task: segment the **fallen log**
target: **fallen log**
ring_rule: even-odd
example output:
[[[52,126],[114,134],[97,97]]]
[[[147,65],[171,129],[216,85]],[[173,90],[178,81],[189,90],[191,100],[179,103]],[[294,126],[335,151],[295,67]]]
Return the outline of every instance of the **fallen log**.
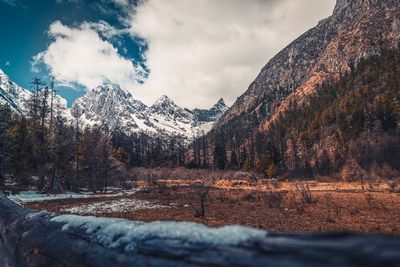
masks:
[[[127,266],[273,266],[342,266],[400,266],[400,237],[367,236],[346,234],[274,234],[247,228],[246,233],[253,237],[246,240],[241,240],[241,227],[214,229],[194,224],[192,240],[184,228],[193,224],[185,223],[153,223],[132,222],[120,219],[97,219],[93,217],[64,216],[22,208],[5,197],[0,197],[0,266],[20,267],[35,266],[69,267],[86,266],[112,267]],[[177,228],[175,232],[159,232],[168,228],[171,225]],[[204,233],[197,233],[198,229],[209,229]],[[118,228],[119,225],[124,226],[124,231]],[[229,242],[223,241],[224,237],[229,238]],[[208,234],[213,235],[214,239],[208,238]],[[118,231],[111,233],[113,229]],[[237,232],[238,236],[232,236]]]

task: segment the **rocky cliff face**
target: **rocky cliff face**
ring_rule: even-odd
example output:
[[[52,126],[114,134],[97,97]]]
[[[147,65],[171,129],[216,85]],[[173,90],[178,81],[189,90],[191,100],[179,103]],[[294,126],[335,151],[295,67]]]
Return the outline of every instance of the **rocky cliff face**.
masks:
[[[356,66],[360,59],[368,57],[379,52],[383,44],[389,47],[397,47],[400,39],[400,0],[338,0],[332,16],[322,21],[318,25],[301,36],[285,48],[266,64],[258,76],[248,89],[224,115],[215,126],[216,130],[233,121],[237,124],[245,125],[245,121],[241,122],[243,113],[250,114],[256,117],[262,123],[258,126],[263,130],[267,130],[271,122],[277,119],[278,112],[285,112],[293,103],[302,104],[307,102],[307,97],[315,91],[317,87],[325,81],[332,79],[336,79],[342,74],[349,71]],[[254,125],[246,125],[254,128]]]

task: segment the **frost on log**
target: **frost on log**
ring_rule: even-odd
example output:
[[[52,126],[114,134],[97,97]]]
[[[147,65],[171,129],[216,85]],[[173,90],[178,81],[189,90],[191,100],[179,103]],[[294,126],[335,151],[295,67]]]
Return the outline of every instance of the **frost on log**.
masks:
[[[56,214],[25,209],[15,204],[5,197],[0,197],[0,266],[20,267],[31,266],[111,266],[115,267],[122,266],[248,266],[305,266],[309,267],[318,266],[400,266],[400,237],[361,236],[346,234],[277,234],[265,233],[262,238],[252,239],[234,244],[219,242],[206,242],[207,238],[180,239],[178,235],[170,235],[148,234],[137,240],[125,239],[125,247],[106,245],[101,238],[93,239],[94,229],[89,233],[88,229],[75,223],[75,227],[66,230],[66,223],[55,220]],[[130,241],[134,243],[134,249],[127,250]],[[139,227],[146,227],[147,223],[139,223]],[[114,237],[118,239],[124,239],[120,236]],[[213,233],[219,230],[210,230]]]

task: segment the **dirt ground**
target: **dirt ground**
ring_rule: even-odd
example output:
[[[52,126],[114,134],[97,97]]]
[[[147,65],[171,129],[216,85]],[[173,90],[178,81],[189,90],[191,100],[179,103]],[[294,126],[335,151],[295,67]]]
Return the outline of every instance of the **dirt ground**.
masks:
[[[132,211],[100,213],[95,216],[118,217],[134,220],[149,221],[161,220],[166,221],[193,221],[206,224],[210,226],[219,226],[237,224],[278,232],[351,232],[375,234],[400,235],[400,193],[398,189],[393,190],[388,183],[380,183],[364,185],[357,183],[322,183],[314,182],[300,183],[269,181],[233,181],[221,180],[205,186],[199,182],[177,181],[166,181],[158,183],[150,189],[142,190],[133,195],[103,198],[62,200],[25,204],[26,207],[63,213],[62,209],[65,208],[112,200],[131,198],[148,201],[157,205],[168,206],[164,208],[146,209]],[[205,201],[205,217],[195,217],[195,210],[200,207],[199,192],[203,192],[205,188],[210,189]]]

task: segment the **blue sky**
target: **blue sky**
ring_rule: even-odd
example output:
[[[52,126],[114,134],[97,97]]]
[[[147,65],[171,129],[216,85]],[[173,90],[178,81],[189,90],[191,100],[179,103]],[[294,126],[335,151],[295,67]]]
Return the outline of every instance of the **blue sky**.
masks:
[[[228,104],[232,104],[247,88],[270,58],[296,38],[332,13],[335,0],[175,0],[0,0],[0,67],[11,79],[25,88],[29,88],[31,79],[36,76],[46,79],[50,76],[54,77],[58,85],[59,94],[66,98],[69,104],[85,92],[105,82],[115,83],[149,106],[162,95],[167,95],[180,106],[191,108],[209,108],[222,96]]]
[[[47,32],[51,24],[55,21],[60,21],[66,25],[74,26],[86,21],[98,21],[102,20],[117,28],[124,27],[118,19],[118,14],[123,13],[120,6],[110,2],[96,0],[90,1],[76,1],[66,0],[62,1],[50,0],[28,0],[24,1],[14,0],[0,0],[0,31],[1,35],[0,48],[0,68],[4,70],[10,77],[14,81],[23,87],[29,89],[31,80],[36,76],[46,79],[50,76],[46,67],[43,65],[38,73],[32,72],[30,63],[33,56],[45,50],[51,41]],[[114,42],[113,44],[124,48],[119,51],[125,57],[140,61],[139,50],[142,45],[129,36],[124,36],[119,38],[119,42]],[[59,94],[66,98],[70,105],[75,98],[85,93],[85,88],[76,83],[73,88],[59,87]]]

